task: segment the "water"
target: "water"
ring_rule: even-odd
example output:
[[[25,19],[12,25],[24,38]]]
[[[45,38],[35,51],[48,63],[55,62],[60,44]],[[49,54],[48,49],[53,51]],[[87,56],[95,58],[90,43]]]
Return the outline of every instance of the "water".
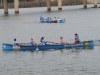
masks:
[[[37,51],[39,52],[33,51],[2,51],[2,43],[11,43],[13,42],[13,38],[17,38],[17,42],[22,42],[26,43],[30,41],[30,38],[34,38],[34,41],[38,43],[41,37],[44,36],[46,41],[47,40],[57,42],[59,42],[59,37],[63,35],[64,41],[71,42],[73,42],[74,34],[77,33],[79,34],[81,41],[88,40],[96,40],[100,39],[100,18],[99,11],[100,13],[100,8],[91,8],[91,5],[89,5],[87,9],[83,9],[81,5],[79,6],[68,6],[63,7],[63,11],[59,11],[58,12],[57,7],[53,7],[51,12],[47,12],[45,7],[39,8],[21,8],[19,14],[15,14],[14,11],[14,9],[9,9],[9,14],[4,16],[2,8],[1,10],[0,8],[0,46],[1,44],[0,51],[0,75],[99,75],[100,73],[100,50],[100,46],[95,46],[94,49],[67,49],[59,50],[41,51]],[[47,17],[52,17],[50,18],[58,17],[62,19],[66,19],[66,23],[62,24],[42,24],[38,22],[39,20],[41,10],[43,12],[43,16],[46,18]]]

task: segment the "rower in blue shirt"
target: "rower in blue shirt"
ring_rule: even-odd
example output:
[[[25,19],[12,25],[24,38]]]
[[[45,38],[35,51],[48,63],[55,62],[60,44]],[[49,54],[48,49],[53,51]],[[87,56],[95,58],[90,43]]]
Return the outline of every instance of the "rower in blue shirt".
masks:
[[[48,22],[49,21],[49,17],[45,20]]]
[[[40,41],[41,46],[42,45],[47,45],[45,44],[49,41],[45,41],[43,36]]]
[[[42,16],[41,20],[44,21],[44,17]]]
[[[16,43],[16,38],[14,38],[14,44],[13,42],[14,46],[18,45],[17,41]]]
[[[50,17],[50,21],[54,21],[51,19]]]
[[[33,38],[31,38],[30,46],[36,45],[38,44],[33,41]]]

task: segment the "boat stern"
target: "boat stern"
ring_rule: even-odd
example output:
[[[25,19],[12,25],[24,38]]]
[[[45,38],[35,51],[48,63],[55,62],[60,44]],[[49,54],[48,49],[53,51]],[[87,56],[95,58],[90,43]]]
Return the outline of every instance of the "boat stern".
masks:
[[[85,41],[84,44],[86,46],[94,46],[94,44],[93,40],[89,41]]]
[[[13,50],[13,45],[7,44],[2,43],[2,50],[5,50],[3,51],[8,50]]]

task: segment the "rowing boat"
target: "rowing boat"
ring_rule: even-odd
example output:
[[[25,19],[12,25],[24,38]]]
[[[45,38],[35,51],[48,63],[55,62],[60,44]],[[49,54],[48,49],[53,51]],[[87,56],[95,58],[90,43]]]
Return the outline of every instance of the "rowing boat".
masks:
[[[42,12],[40,14],[40,23],[65,23],[65,19],[56,19],[56,17],[53,17],[57,20],[52,20],[52,19],[48,17],[47,19],[44,18]]]
[[[58,22],[58,20],[46,21],[40,20],[41,23],[65,23],[65,19],[60,19]]]
[[[86,41],[82,42],[78,44],[72,43],[74,44],[69,44],[63,45],[57,44],[47,45],[43,45],[31,46],[28,44],[21,44],[17,46],[15,46],[12,44],[2,43],[2,50],[6,51],[9,50],[44,50],[48,49],[46,50],[51,49],[58,49],[71,48],[84,47],[94,47],[94,42],[92,41]]]

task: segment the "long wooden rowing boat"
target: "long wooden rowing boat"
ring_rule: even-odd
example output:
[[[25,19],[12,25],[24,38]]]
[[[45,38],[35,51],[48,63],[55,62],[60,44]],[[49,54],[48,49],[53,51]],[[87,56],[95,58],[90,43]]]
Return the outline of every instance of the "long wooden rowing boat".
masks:
[[[73,44],[60,45],[60,44],[46,45],[30,46],[29,44],[24,44],[24,43],[17,46],[15,46],[12,44],[2,43],[2,50],[6,51],[7,50],[43,50],[48,49],[46,50],[51,49],[58,49],[71,48],[82,47],[86,47],[86,46],[90,47],[94,47],[94,42],[92,41],[86,41],[82,42],[78,44],[73,43]]]

